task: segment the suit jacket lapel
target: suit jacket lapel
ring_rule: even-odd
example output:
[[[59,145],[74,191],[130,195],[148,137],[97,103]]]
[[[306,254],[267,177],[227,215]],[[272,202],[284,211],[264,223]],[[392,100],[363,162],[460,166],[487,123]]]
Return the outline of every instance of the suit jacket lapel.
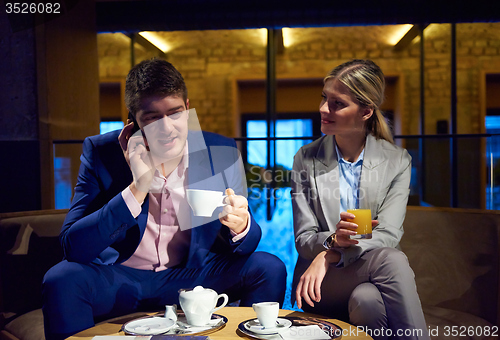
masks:
[[[326,136],[320,145],[314,160],[314,174],[316,182],[316,188],[321,205],[322,210],[330,230],[334,230],[335,226],[339,222],[340,208],[340,200],[339,177],[337,154],[335,148],[335,140],[334,136]],[[360,182],[360,207],[371,208],[373,218],[376,214],[379,188],[383,181],[385,172],[388,164],[386,155],[380,143],[370,133],[367,137]]]
[[[339,220],[340,209],[339,202],[339,176],[337,155],[335,149],[335,140],[333,136],[326,136],[320,145],[314,160],[314,176],[316,183],[316,188],[320,201],[322,210],[330,230],[334,230],[336,225]]]
[[[380,143],[376,139],[375,137],[370,134],[367,137],[361,175],[359,196],[360,198],[360,208],[370,208],[372,213],[372,218],[376,217],[377,205],[378,200],[377,193],[380,192],[379,187],[384,181],[385,174],[388,163],[386,155]]]
[[[211,190],[222,190],[219,186],[215,185],[215,179],[212,173],[212,160],[209,154],[207,145],[201,133],[193,132],[188,136],[189,160],[189,165],[187,170],[188,178],[188,188],[204,189]],[[221,225],[218,219],[210,222],[210,218],[194,216],[191,210],[189,218],[191,226],[191,240],[187,267],[195,267],[202,263],[215,239],[220,229]]]
[[[188,139],[189,156],[188,177],[188,188],[203,180],[212,176],[211,161],[210,156],[209,158],[208,148],[205,142],[202,134],[198,132],[189,132]]]

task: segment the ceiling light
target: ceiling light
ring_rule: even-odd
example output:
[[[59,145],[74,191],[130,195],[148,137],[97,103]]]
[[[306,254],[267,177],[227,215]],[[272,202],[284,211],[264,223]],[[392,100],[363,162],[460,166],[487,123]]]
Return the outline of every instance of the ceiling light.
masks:
[[[287,27],[285,27],[282,29],[283,37],[283,44],[285,48],[290,47],[293,43],[293,39],[291,29]]]
[[[391,45],[396,45],[408,32],[413,26],[412,24],[405,24],[403,25],[398,25],[398,26],[390,37],[389,36],[388,43]]]
[[[152,44],[165,53],[172,49],[171,48],[165,40],[155,32],[149,32],[143,31],[138,34],[147,40]]]
[[[265,28],[259,28],[261,29],[257,29],[261,38],[261,39],[263,46],[267,46],[267,29]]]

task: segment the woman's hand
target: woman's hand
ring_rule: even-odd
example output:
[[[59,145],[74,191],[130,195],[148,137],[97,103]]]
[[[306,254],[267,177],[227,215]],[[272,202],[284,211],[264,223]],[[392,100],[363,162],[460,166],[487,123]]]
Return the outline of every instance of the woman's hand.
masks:
[[[358,243],[358,241],[350,239],[350,235],[356,235],[356,229],[358,228],[357,224],[348,221],[348,219],[354,219],[355,215],[351,213],[345,212],[341,212],[340,215],[341,220],[337,223],[336,228],[336,243],[335,245],[340,247],[345,248]]]
[[[354,214],[346,212],[341,212],[340,214],[341,220],[337,223],[336,228],[336,241],[335,246],[346,248],[354,244],[356,244],[359,242],[356,240],[350,239],[350,235],[356,235],[356,229],[358,228],[357,224],[348,221],[349,219],[353,219],[355,218]],[[378,225],[378,220],[372,220],[372,229]]]
[[[302,297],[306,303],[312,307],[314,307],[314,302],[320,302],[321,298],[321,285],[328,269],[329,263],[335,263],[340,261],[340,254],[333,250],[325,250],[318,254],[301,277],[296,290],[296,299],[298,308],[302,308]]]

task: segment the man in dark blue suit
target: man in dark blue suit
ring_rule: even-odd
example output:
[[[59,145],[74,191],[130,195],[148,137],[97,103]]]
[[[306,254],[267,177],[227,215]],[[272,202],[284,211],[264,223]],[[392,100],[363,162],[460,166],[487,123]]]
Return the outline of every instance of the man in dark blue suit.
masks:
[[[163,308],[167,304],[178,304],[178,289],[201,285],[229,295],[231,301],[240,300],[240,305],[249,306],[254,302],[273,301],[283,302],[285,289],[286,271],[282,262],[273,255],[255,251],[261,236],[261,230],[249,212],[242,164],[234,140],[211,133],[188,130],[188,123],[195,113],[189,106],[186,86],[180,73],[169,63],[159,58],[140,63],[131,70],[126,81],[126,104],[132,116],[124,130],[87,138],[84,142],[79,175],[74,197],[60,235],[65,259],[47,272],[43,285],[45,331],[47,340],[63,339],[79,331],[93,326],[96,319],[126,314],[134,311]],[[187,202],[186,188],[218,190],[226,192],[225,207],[217,209],[211,217],[196,217]]]

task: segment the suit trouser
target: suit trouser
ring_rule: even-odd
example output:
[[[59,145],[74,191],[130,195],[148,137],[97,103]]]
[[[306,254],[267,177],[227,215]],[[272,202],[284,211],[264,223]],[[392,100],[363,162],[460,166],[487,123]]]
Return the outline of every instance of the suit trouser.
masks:
[[[353,263],[345,267],[330,266],[321,286],[321,301],[313,308],[305,304],[304,310],[349,321],[364,330],[375,339],[429,339],[428,331],[426,325],[417,291],[413,272],[404,253],[393,248],[379,248],[366,253]]]
[[[246,256],[218,256],[202,268],[197,269],[187,268],[171,268],[158,272],[134,269],[121,265],[107,265],[85,264],[63,261],[52,268],[46,273],[43,284],[43,309],[46,340],[62,339],[94,325],[94,318],[107,318],[126,314],[142,310],[161,310],[166,305],[179,304],[178,297],[180,288],[192,288],[198,285],[213,289],[217,292],[229,294],[230,301],[241,300],[239,305],[248,306],[255,302],[270,301],[283,302],[286,285],[286,270],[283,262],[273,255],[262,252],[256,252]]]

